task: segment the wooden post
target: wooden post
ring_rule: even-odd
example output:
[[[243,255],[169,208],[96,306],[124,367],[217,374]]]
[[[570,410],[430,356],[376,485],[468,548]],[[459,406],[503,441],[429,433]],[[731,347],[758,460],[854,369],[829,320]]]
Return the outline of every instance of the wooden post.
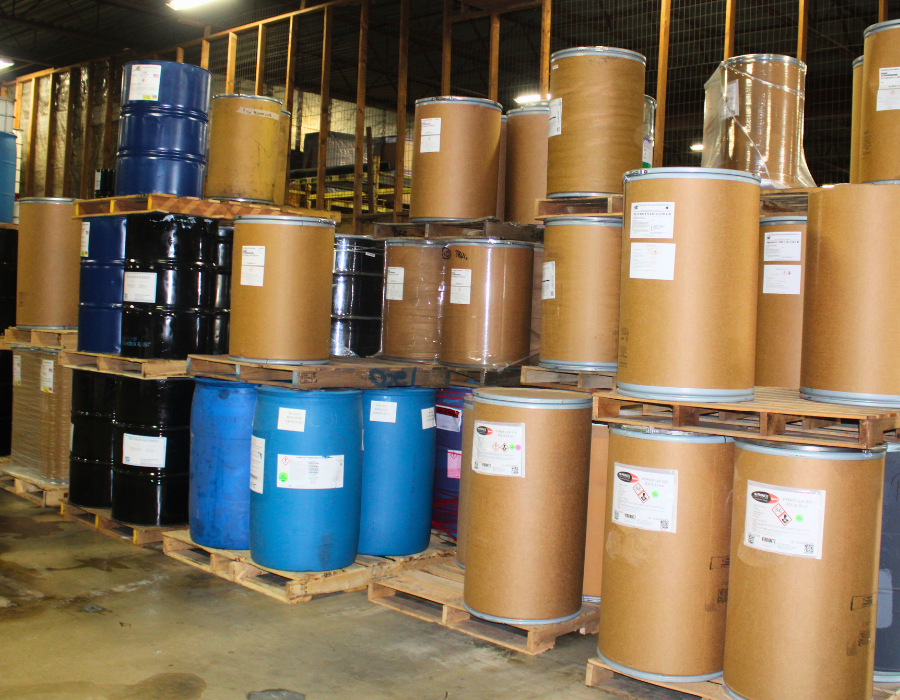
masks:
[[[91,63],[88,68],[88,72],[84,106],[85,120],[85,128],[83,142],[83,155],[80,184],[81,198],[93,198],[94,194],[93,181],[90,168],[90,157],[92,141],[93,99],[93,87],[95,80],[95,64]]]
[[[808,0],[799,0],[798,32],[797,53],[797,58],[802,61],[806,62],[806,57],[808,45],[807,35],[808,33]]]
[[[359,49],[358,54],[355,142],[354,193],[354,228],[357,233],[362,233],[362,202],[363,196],[362,189],[364,172],[365,150],[365,111],[369,17],[370,5],[370,0],[361,0],[360,5]],[[370,162],[369,179],[373,175]]]
[[[728,59],[735,55],[735,36],[736,14],[736,0],[726,0],[725,29],[724,59]]]
[[[266,24],[259,24],[258,29],[256,61],[255,78],[255,86],[254,93],[257,95],[262,95],[264,90],[264,72],[266,56]]]
[[[500,25],[499,16],[496,12],[490,15],[490,47],[489,70],[489,99],[497,101],[499,96],[499,56],[500,34]]]
[[[208,70],[209,64],[210,43],[208,39],[211,27],[207,25],[204,29],[203,39],[201,42],[201,50],[200,67]]]
[[[322,68],[320,90],[321,97],[317,162],[316,199],[316,208],[325,209],[327,151],[328,135],[330,127],[330,95],[331,39],[333,24],[333,8],[329,6],[324,10]]]
[[[30,118],[29,127],[28,158],[27,162],[22,195],[26,197],[34,196],[35,161],[36,143],[36,139],[38,116],[38,79],[31,80],[32,88],[30,102]]]
[[[296,66],[296,53],[298,40],[300,20],[295,17],[291,17],[289,24],[289,29],[287,55],[286,80],[285,85],[284,108],[288,112],[293,112],[293,96],[295,80]]]
[[[176,50],[176,62],[181,63],[185,62],[184,61],[184,49],[181,47],[177,47]]]
[[[56,115],[58,107],[55,101],[54,96],[56,86],[62,75],[55,73],[51,73],[47,78],[49,82],[47,126],[47,147],[45,163],[44,192],[44,197],[53,197],[53,184],[54,162],[57,156],[55,147],[56,135]]]
[[[441,96],[449,96],[451,91],[451,61],[452,27],[451,15],[452,9],[452,0],[444,0],[443,7],[443,25],[442,48],[441,89]]]
[[[552,17],[551,0],[542,0],[541,33],[540,64],[540,93],[541,99],[545,99],[549,92],[550,57],[551,53],[551,23]]]
[[[882,22],[887,21],[888,17],[888,0],[879,0],[879,23]]]
[[[13,125],[14,129],[20,129],[22,99],[24,83],[17,80],[15,90],[14,124]]]
[[[75,105],[74,93],[78,88],[78,82],[81,68],[69,68],[69,85],[68,96],[66,104],[66,132],[64,144],[63,165],[63,182],[61,196],[66,197],[78,196],[73,191],[70,183],[71,171],[72,149],[72,140],[71,136],[73,125]]]
[[[408,83],[409,12],[410,0],[401,0],[400,11],[400,25],[397,93],[398,97],[396,123],[397,121],[395,159],[395,170],[393,204],[393,222],[399,222],[403,209],[405,178],[405,142],[408,95],[407,91]]]
[[[108,63],[106,86],[106,93],[104,103],[104,124],[100,157],[98,161],[98,168],[102,168],[107,169],[111,167],[110,151],[110,147],[112,128],[112,117],[113,109],[112,105],[113,79],[113,62],[111,58]]]
[[[225,93],[235,93],[235,87],[236,56],[237,46],[237,34],[232,32],[228,34],[227,43],[227,54],[225,84]]]
[[[661,167],[663,163],[664,137],[666,104],[670,25],[671,17],[671,0],[661,0],[660,17],[660,41],[658,65],[657,93],[656,97],[657,103],[653,167]]]

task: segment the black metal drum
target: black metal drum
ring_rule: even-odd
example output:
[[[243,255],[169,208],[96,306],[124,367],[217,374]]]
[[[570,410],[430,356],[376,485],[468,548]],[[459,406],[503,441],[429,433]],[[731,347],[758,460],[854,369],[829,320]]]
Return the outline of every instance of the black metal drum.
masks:
[[[17,249],[18,235],[16,230],[0,229],[0,332],[16,324]],[[12,415],[12,353],[8,351],[0,351],[0,456],[10,455],[11,445]]]
[[[109,508],[112,502],[112,476],[114,457],[115,434],[114,428],[116,392],[120,376],[85,370],[72,370],[72,407],[71,411],[72,441],[70,456],[70,470],[69,501],[75,505],[96,508]]]
[[[335,261],[334,265],[331,355],[356,356],[364,357],[376,353],[380,348],[382,305],[384,277],[384,246],[383,242],[360,236],[339,236],[335,236]]]
[[[232,274],[233,226],[219,226],[215,243],[214,257],[215,281],[213,298],[214,318],[210,348],[211,354],[228,354],[228,335],[230,315],[230,297]]]

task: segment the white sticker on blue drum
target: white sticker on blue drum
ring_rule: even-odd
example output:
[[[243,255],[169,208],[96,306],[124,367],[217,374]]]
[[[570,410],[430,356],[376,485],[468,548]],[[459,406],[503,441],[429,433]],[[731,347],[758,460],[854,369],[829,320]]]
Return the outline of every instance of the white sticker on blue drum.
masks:
[[[369,421],[373,422],[396,423],[397,403],[384,401],[371,401]]]
[[[288,455],[278,454],[276,465],[276,487],[283,488],[315,490],[338,489],[343,487],[344,467],[344,455],[324,456],[310,456]]]
[[[265,439],[255,436],[251,436],[250,476],[250,490],[262,495],[264,484]]]
[[[284,407],[279,407],[278,416],[277,429],[283,431],[304,432],[305,428],[305,423],[306,411],[303,409],[295,409]]]
[[[436,428],[435,407],[429,407],[421,410],[422,420],[422,429]]]
[[[161,76],[161,66],[151,64],[147,65],[135,64],[131,68],[128,100],[155,101],[159,101],[159,91]]]

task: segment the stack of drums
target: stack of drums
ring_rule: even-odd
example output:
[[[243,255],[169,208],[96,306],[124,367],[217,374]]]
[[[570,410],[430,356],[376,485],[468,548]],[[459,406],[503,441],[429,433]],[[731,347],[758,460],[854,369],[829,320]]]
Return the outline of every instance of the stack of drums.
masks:
[[[534,245],[528,243],[487,239],[455,239],[447,242],[444,254],[447,260],[444,272],[445,301],[440,331],[441,337],[440,362],[451,366],[481,368],[502,368],[529,358]]]
[[[206,160],[208,121],[211,75],[209,71],[189,64],[161,61],[144,61],[124,64],[123,71],[122,97],[115,185],[115,195],[162,193],[185,197],[203,197]]]
[[[189,353],[209,354],[215,351],[216,328],[227,318],[227,311],[215,308],[215,295],[218,276],[215,266],[218,229],[216,220],[182,215],[164,214],[141,214],[128,217],[125,262],[122,329],[122,355],[130,357],[169,359],[185,359]]]
[[[381,354],[387,358],[424,361],[437,361],[440,351],[440,319],[444,298],[444,262],[442,245],[435,240],[399,239],[385,240],[385,265],[386,273],[382,329],[382,343]]]
[[[335,237],[335,245],[331,329],[331,354],[338,356],[357,356],[366,357],[378,352],[381,342],[382,305],[384,279],[384,243],[362,236],[339,235]]]
[[[414,181],[410,201],[410,220],[419,222],[476,219],[496,217],[501,129],[501,104],[490,100],[474,98],[446,96],[416,100],[412,168]]]
[[[900,682],[900,594],[897,590],[900,586],[900,499],[896,485],[900,480],[900,442],[888,442],[885,457],[885,469],[882,510],[881,542],[879,564],[875,651],[875,682]]]
[[[900,65],[900,22],[896,19],[869,26],[865,32],[864,55],[861,102],[858,182],[862,183],[900,180],[900,153],[896,147],[900,134],[900,81],[897,77],[896,67]]]
[[[188,378],[169,378],[157,381],[120,376],[115,400],[112,518],[127,523],[149,526],[177,525],[188,523],[191,405],[195,380]]]
[[[547,196],[548,124],[550,111],[547,101],[512,110],[507,115],[505,174],[505,220],[523,224],[540,224],[534,217],[536,200]]]
[[[5,329],[16,325],[16,292],[17,248],[18,232],[10,229],[0,229],[0,329]],[[12,376],[12,351],[0,351],[0,455],[9,455],[11,443],[13,393]]]
[[[875,636],[882,492],[885,475],[885,447],[862,450],[737,440],[736,450],[728,604],[723,681],[729,697],[739,700],[869,700],[873,690],[873,644]]]
[[[464,400],[472,395],[472,390],[461,387],[442,388],[437,392],[435,409],[436,427],[436,447],[434,469],[432,508],[432,523],[434,527],[457,538],[458,511],[460,495],[460,482],[462,462],[462,444],[463,438],[462,425]]]
[[[87,352],[120,354],[121,344],[126,226],[126,217],[97,217],[82,221],[81,250],[81,270],[79,291],[78,350]]]
[[[69,468],[69,502],[78,506],[96,508],[109,508],[112,503],[112,476],[114,463],[116,394],[120,376],[84,370],[73,370],[71,411],[72,441]]]
[[[233,359],[281,364],[324,364],[329,359],[335,224],[332,220],[295,216],[243,216],[235,218],[233,270],[240,272],[231,291],[231,320],[229,332],[229,354]],[[302,303],[285,303],[286,300],[302,300]]]

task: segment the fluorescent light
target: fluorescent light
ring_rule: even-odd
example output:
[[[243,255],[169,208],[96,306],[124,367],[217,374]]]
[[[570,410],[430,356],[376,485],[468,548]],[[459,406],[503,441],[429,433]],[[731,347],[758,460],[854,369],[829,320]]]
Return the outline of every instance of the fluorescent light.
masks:
[[[0,70],[3,70],[10,67],[14,65],[14,62],[8,59],[7,59],[0,57]]]
[[[702,143],[695,143],[691,145],[690,149],[693,151],[697,152],[702,151],[704,147]]]
[[[542,100],[541,94],[526,94],[515,98],[515,101],[519,104],[528,104],[538,102]]]
[[[184,10],[189,9],[211,2],[211,0],[171,0],[168,4],[169,7],[175,10]]]

